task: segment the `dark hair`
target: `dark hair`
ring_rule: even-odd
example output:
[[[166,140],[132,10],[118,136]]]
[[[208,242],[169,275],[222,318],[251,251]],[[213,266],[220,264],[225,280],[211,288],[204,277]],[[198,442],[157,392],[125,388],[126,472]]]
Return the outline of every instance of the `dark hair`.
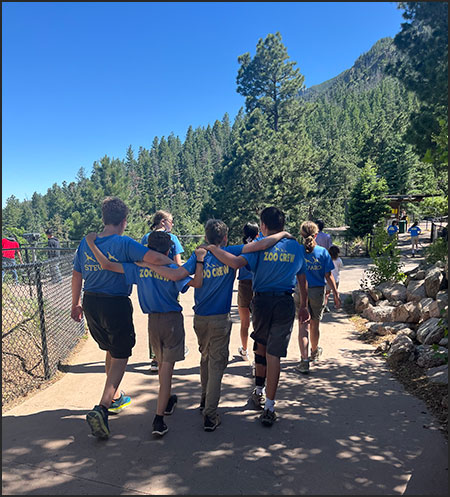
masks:
[[[331,245],[328,250],[330,255],[333,260],[335,260],[339,257],[340,251],[339,247],[335,246],[337,245]]]
[[[105,225],[112,225],[117,226],[123,221],[127,218],[129,210],[127,206],[122,200],[117,197],[106,197],[102,203],[102,220]]]
[[[52,228],[48,228],[45,232],[46,235],[53,235],[53,230]]]
[[[398,221],[397,220],[393,220],[392,223],[392,225],[397,225],[398,223]]]
[[[301,224],[300,230],[301,234],[304,239],[304,245],[307,253],[311,253],[314,249],[316,245],[315,236],[318,232],[318,228],[317,224],[311,221],[306,221]]]
[[[261,222],[263,222],[270,231],[278,230],[279,231],[283,230],[285,223],[285,215],[281,210],[276,207],[267,207],[261,212],[260,216]]]
[[[151,230],[154,230],[163,220],[172,218],[172,215],[167,211],[163,210],[160,210],[156,211],[152,219],[152,224],[150,227]]]
[[[251,222],[249,222],[244,225],[243,230],[243,242],[244,244],[249,243],[249,242],[254,240],[257,236],[259,231],[259,227],[257,223]]]
[[[322,231],[324,227],[324,223],[323,220],[317,220],[316,223],[318,227],[319,231]]]
[[[226,224],[222,221],[217,219],[209,219],[205,225],[205,236],[209,244],[217,245],[221,244],[228,232],[228,228]]]
[[[147,243],[148,248],[156,251],[160,253],[166,254],[173,244],[173,242],[169,234],[163,231],[153,231],[149,234],[148,241],[148,245]]]
[[[418,225],[419,223],[416,221],[415,221],[412,226],[413,227]]]

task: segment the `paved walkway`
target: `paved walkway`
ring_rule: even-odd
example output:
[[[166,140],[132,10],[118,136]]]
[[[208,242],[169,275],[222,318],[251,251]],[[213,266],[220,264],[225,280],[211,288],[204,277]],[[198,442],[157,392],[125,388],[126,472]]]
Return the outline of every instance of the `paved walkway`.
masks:
[[[152,439],[151,424],[156,405],[158,378],[148,372],[146,321],[133,294],[137,342],[122,385],[133,400],[128,408],[110,420],[112,435],[107,441],[99,441],[91,436],[85,420],[86,411],[98,402],[103,386],[103,355],[90,337],[76,356],[72,358],[62,379],[3,414],[3,494],[14,495],[218,495],[447,495],[447,444],[423,402],[408,394],[389,373],[382,358],[373,355],[373,347],[360,341],[343,311],[326,314],[321,330],[321,344],[324,348],[323,361],[306,376],[299,376],[294,370],[298,354],[296,321],[287,357],[283,362],[276,406],[279,418],[271,429],[261,426],[247,400],[253,386],[249,365],[237,357],[239,329],[235,290],[232,309],[234,323],[231,336],[230,359],[224,378],[220,409],[223,424],[213,433],[204,433],[199,412],[199,355],[192,326],[192,288],[182,297],[189,354],[175,369],[173,389],[180,399],[175,413],[166,419],[170,431],[161,439]],[[368,259],[344,260],[345,267],[341,276],[341,292],[345,294],[356,287]]]

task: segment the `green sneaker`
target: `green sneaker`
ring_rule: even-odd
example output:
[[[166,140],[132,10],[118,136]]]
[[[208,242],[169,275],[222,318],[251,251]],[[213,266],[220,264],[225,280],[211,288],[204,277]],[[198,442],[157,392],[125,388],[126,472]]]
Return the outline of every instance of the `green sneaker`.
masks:
[[[301,359],[300,363],[295,367],[295,370],[300,373],[304,374],[308,374],[309,372],[309,360],[307,359]]]
[[[110,433],[108,422],[108,411],[104,406],[96,405],[92,410],[88,412],[86,416],[86,420],[91,429],[92,435],[96,437],[102,439],[107,439]]]

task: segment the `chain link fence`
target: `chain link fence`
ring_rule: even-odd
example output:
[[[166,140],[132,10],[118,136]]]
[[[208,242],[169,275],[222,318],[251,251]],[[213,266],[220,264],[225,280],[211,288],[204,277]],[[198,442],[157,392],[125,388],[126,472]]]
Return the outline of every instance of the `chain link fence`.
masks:
[[[2,405],[6,405],[13,400],[35,389],[54,376],[60,363],[78,343],[85,331],[84,319],[79,324],[70,318],[71,300],[71,281],[73,256],[75,249],[59,249],[62,256],[42,261],[35,260],[24,264],[11,265],[2,257]]]

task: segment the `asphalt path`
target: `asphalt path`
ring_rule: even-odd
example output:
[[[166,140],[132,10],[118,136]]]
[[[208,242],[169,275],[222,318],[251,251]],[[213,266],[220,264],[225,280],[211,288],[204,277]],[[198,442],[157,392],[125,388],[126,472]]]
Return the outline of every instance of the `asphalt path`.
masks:
[[[103,355],[90,336],[64,367],[62,378],[4,413],[2,419],[3,495],[409,495],[448,495],[447,443],[423,402],[407,393],[388,371],[382,358],[373,354],[373,347],[361,341],[344,311],[331,309],[325,316],[321,328],[322,361],[307,376],[296,373],[294,367],[299,360],[297,320],[294,326],[287,357],[283,361],[276,406],[279,418],[271,428],[263,427],[248,400],[253,387],[249,364],[238,357],[239,327],[236,284],[233,294],[230,358],[224,377],[219,412],[223,423],[213,432],[204,432],[198,408],[200,397],[198,348],[192,325],[193,289],[180,297],[185,319],[186,341],[190,351],[185,360],[176,364],[172,391],[178,395],[178,405],[173,415],[165,418],[170,430],[163,438],[155,439],[151,434],[151,426],[156,406],[158,378],[149,371],[146,325],[148,320],[139,308],[136,292],[132,294],[137,341],[121,386],[132,399],[132,403],[118,415],[110,416],[111,437],[104,442],[91,436],[85,420],[86,412],[99,401],[104,383]],[[368,259],[344,259],[340,289],[344,299],[357,286]],[[408,268],[419,261],[406,259]]]

